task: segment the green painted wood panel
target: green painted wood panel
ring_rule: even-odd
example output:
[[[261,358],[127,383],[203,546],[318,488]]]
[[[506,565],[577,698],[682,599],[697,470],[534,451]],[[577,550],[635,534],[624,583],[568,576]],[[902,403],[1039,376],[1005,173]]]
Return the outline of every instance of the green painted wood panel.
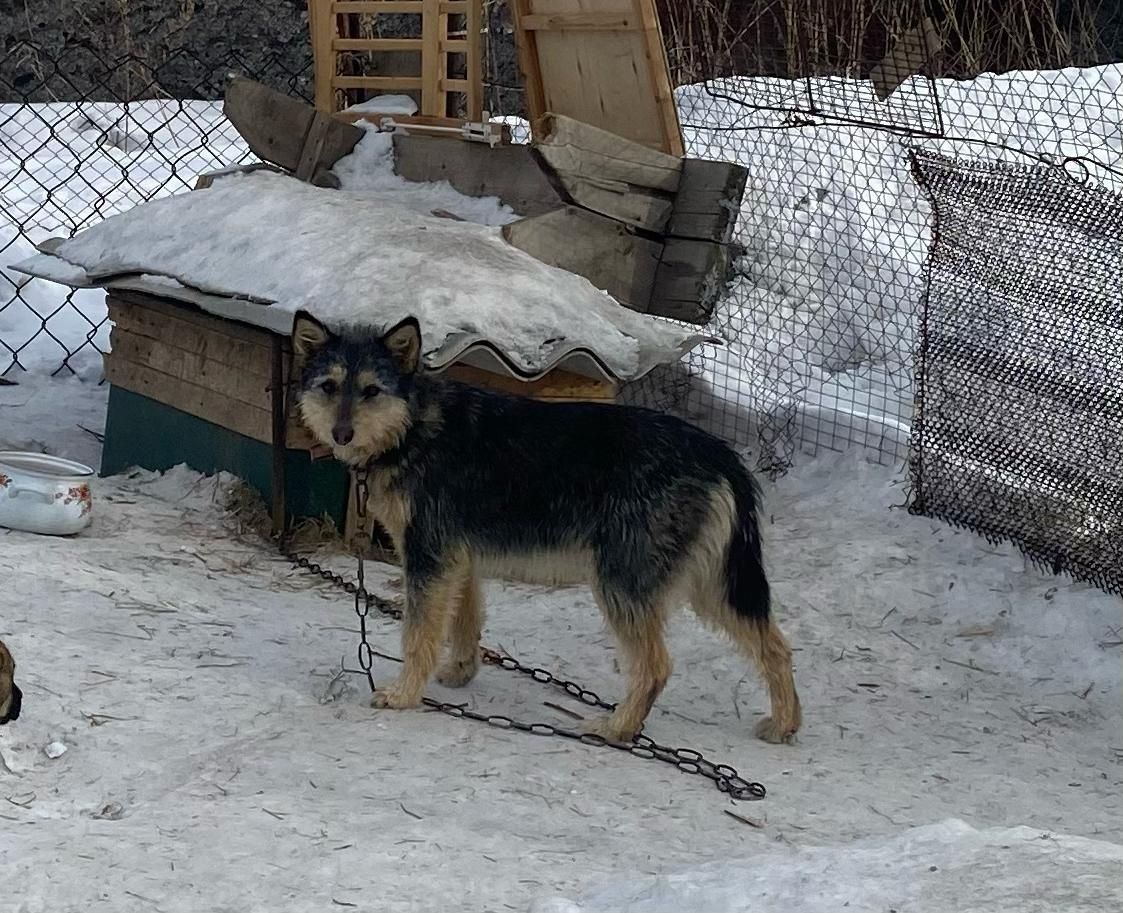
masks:
[[[118,474],[135,466],[156,471],[164,471],[182,463],[202,473],[226,471],[239,476],[259,492],[268,506],[272,495],[271,473],[272,461],[270,446],[135,393],[113,386],[110,391],[101,467],[101,476]],[[290,519],[329,515],[341,531],[344,527],[347,492],[347,471],[341,464],[331,459],[312,461],[306,451],[288,450],[286,456],[286,511]]]

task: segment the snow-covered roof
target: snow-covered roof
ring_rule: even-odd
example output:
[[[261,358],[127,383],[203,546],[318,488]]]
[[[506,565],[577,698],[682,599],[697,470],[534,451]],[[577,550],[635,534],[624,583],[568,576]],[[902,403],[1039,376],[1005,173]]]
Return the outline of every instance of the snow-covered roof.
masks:
[[[421,323],[428,365],[437,369],[458,360],[532,379],[559,365],[586,375],[630,381],[660,364],[675,361],[704,338],[689,330],[627,309],[581,276],[547,265],[503,241],[498,225],[515,217],[495,201],[463,197],[445,184],[408,184],[389,171],[389,135],[368,133],[356,153],[336,165],[344,189],[321,189],[267,170],[221,176],[207,189],[155,200],[109,218],[67,240],[52,239],[14,269],[73,286],[127,287],[189,302],[209,312],[288,335],[295,313],[304,309],[329,324],[392,324],[412,314]],[[443,209],[470,222],[435,216],[433,209]]]

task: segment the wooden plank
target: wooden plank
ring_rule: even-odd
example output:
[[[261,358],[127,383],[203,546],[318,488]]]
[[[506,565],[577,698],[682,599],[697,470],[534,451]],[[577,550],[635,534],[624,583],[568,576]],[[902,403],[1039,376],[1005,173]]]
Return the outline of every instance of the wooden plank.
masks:
[[[743,198],[748,173],[746,168],[735,164],[686,158],[683,163],[682,179],[675,197],[666,232],[673,236],[728,243],[731,239]]]
[[[492,148],[480,143],[464,142],[460,139],[396,133],[393,137],[396,174],[410,181],[425,182],[447,180],[457,190],[469,196],[496,196],[521,216],[539,215],[558,208],[563,201],[536,162],[529,148],[524,145],[502,145]]]
[[[519,68],[523,81],[525,105],[532,122],[537,118],[545,115],[548,110],[538,58],[537,32],[523,28],[522,24],[529,16],[533,15],[532,0],[509,0],[509,7],[512,17]]]
[[[421,114],[431,116],[447,116],[447,106],[443,104],[444,98],[441,94],[440,82],[446,71],[445,58],[440,51],[440,40],[445,31],[441,29],[442,18],[439,11],[439,0],[423,0],[422,6],[423,16],[422,20],[421,55]],[[443,21],[447,22],[447,13]]]
[[[332,82],[335,87],[341,89],[385,89],[422,90],[422,76],[336,76]]]
[[[286,456],[286,419],[285,406],[286,378],[282,340],[281,336],[273,335],[271,350],[271,373],[269,393],[271,412],[272,457],[271,474],[271,514],[273,535],[278,538],[284,531],[286,524],[285,496],[286,484],[285,476]]]
[[[146,337],[235,370],[251,378],[245,382],[264,387],[268,385],[271,372],[270,350],[273,333],[207,314],[189,306],[176,304],[141,293],[116,290],[106,296],[110,317],[117,329],[136,337]],[[300,449],[322,454],[326,451],[314,439],[291,408],[288,423],[289,449]],[[288,338],[282,338],[286,377],[291,369],[291,347]]]
[[[400,51],[417,51],[421,49],[422,41],[418,38],[337,38],[333,39],[332,46],[335,52],[361,52],[366,51],[377,52]]]
[[[114,386],[141,395],[209,422],[215,425],[267,444],[272,443],[272,416],[268,409],[253,408],[213,390],[188,382],[143,365],[135,364],[122,359],[106,359],[106,379]],[[294,417],[287,423],[286,436],[289,450],[312,451],[317,445],[303,424]]]
[[[150,367],[129,362],[123,359],[109,359],[106,366],[106,378],[113,385],[150,398],[264,443],[272,443],[271,417],[268,410],[252,408],[241,402],[229,398],[220,393],[164,373]]]
[[[520,23],[520,28],[530,31],[565,30],[633,30],[641,27],[641,22],[635,15],[625,11],[613,12],[578,12],[554,14],[533,14],[525,16]]]
[[[501,232],[508,242],[546,263],[574,272],[587,278],[598,288],[605,290],[624,305],[641,312],[648,312],[662,244],[635,235],[619,222],[572,206],[566,206],[558,210],[505,225]]]
[[[224,113],[257,156],[289,171],[297,171],[318,111],[312,107],[253,81],[236,76],[227,83],[223,106]],[[316,167],[327,170],[340,158],[349,153],[363,136],[363,131],[350,125],[327,119]]]
[[[112,331],[110,360],[120,360],[154,369],[161,373],[212,391],[252,408],[269,409],[268,378],[241,371],[230,365],[205,355],[189,352],[161,339],[133,334],[116,326]],[[209,351],[217,350],[222,339],[217,337],[210,341]]]
[[[429,0],[433,5],[433,13],[437,17],[436,45],[431,59],[436,67],[437,88],[438,96],[436,104],[436,114],[447,117],[449,108],[446,92],[455,91],[447,84],[453,81],[449,79],[448,66],[448,55],[441,50],[440,44],[448,38],[449,30],[449,13],[440,9],[440,0]],[[422,59],[423,72],[426,68],[424,53]],[[425,111],[424,98],[422,104],[422,113],[430,113]]]
[[[666,241],[656,274],[649,312],[661,316],[699,324],[707,323],[728,282],[731,264],[731,252],[727,246],[711,242],[685,239],[670,238]]]
[[[665,50],[658,13],[654,0],[634,0],[635,6],[643,24],[643,32],[646,43],[646,58],[657,109],[662,121],[664,140],[663,149],[679,157],[686,155]]]
[[[465,15],[468,13],[470,3],[479,2],[479,0],[445,0],[439,3],[439,9],[442,14]]]
[[[315,111],[302,145],[301,151],[296,168],[293,171],[293,176],[304,182],[310,182],[315,177],[323,156],[324,147],[329,133],[340,125],[321,111]]]
[[[557,369],[534,381],[523,381],[509,375],[499,374],[466,364],[453,364],[441,373],[449,379],[487,389],[551,401],[613,401],[618,393],[617,385],[607,380],[600,380]]]
[[[467,78],[469,83],[466,102],[466,115],[469,120],[478,121],[482,120],[483,100],[483,53],[482,38],[484,29],[483,0],[471,0],[467,3],[466,24],[466,37],[464,41],[464,52],[466,56]],[[452,45],[457,42],[449,41],[445,45]],[[451,47],[444,48],[451,51]]]
[[[640,32],[564,31],[534,32],[539,57],[546,110],[563,114],[618,133],[643,144],[669,152],[647,71],[645,46]]]
[[[445,38],[440,41],[440,51],[446,54],[450,53],[465,54],[469,52],[469,43],[468,39],[457,39]]]
[[[672,193],[677,190],[681,179],[682,161],[679,157],[653,149],[619,134],[561,114],[552,112],[542,115],[534,125],[534,146],[544,161],[556,172],[569,172],[582,177],[594,177],[600,181],[617,181],[648,189]]]
[[[201,357],[231,369],[239,369],[246,375],[264,381],[268,376],[267,349],[263,346],[211,331],[191,323],[164,316],[145,308],[111,306],[110,317],[114,324],[114,331],[120,331],[134,337],[164,342],[190,355]]]
[[[332,42],[336,35],[336,22],[334,14],[328,14],[327,5],[321,0],[308,0],[309,27],[313,58],[314,108],[323,112],[332,112],[336,107],[332,81],[336,73],[336,58],[332,48]]]
[[[208,314],[190,305],[176,303],[147,294],[120,289],[114,289],[106,296],[112,319],[116,322],[118,316],[129,321],[130,329],[146,325],[157,329],[162,326],[161,319],[176,321],[210,331],[266,349],[270,346],[270,333],[265,330]],[[180,327],[172,323],[173,331],[179,333]],[[264,367],[265,363],[263,353],[260,357]],[[262,371],[262,376],[267,376],[267,371]],[[133,305],[131,309],[121,305]]]
[[[530,30],[523,25],[533,16],[557,17],[590,15],[587,0],[515,0],[513,7],[515,31],[527,93],[527,110],[533,126],[546,111],[566,115],[679,157],[684,152],[654,0],[598,0],[595,16],[620,16],[636,27],[629,29],[564,28],[564,18],[555,18],[555,28]],[[531,18],[532,26],[542,22]]]
[[[331,15],[366,14],[422,14],[423,0],[338,0],[331,4]]]
[[[672,213],[672,199],[668,196],[635,188],[631,185],[621,182],[604,182],[584,178],[568,172],[555,173],[555,184],[567,201],[633,226],[654,232],[663,232]]]

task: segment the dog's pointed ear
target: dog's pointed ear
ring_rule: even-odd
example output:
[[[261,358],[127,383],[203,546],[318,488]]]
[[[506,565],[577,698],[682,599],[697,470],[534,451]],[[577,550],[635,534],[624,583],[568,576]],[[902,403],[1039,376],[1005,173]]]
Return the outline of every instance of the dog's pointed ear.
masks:
[[[383,337],[383,341],[404,374],[412,374],[417,371],[420,363],[421,349],[421,339],[420,328],[417,320],[412,316],[406,318],[386,332]]]
[[[320,322],[305,312],[299,312],[295,317],[292,334],[292,345],[294,353],[300,361],[306,361],[333,338],[333,334]]]

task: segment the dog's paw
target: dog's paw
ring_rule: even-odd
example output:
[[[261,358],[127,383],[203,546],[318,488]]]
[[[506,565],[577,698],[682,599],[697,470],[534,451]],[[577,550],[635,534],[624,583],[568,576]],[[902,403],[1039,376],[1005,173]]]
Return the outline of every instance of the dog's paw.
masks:
[[[611,742],[621,742],[626,743],[631,742],[642,728],[642,724],[637,727],[626,721],[622,721],[613,714],[593,720],[582,725],[581,730],[586,733],[599,736]]]
[[[405,691],[399,684],[395,684],[376,691],[370,699],[370,706],[375,708],[408,709],[418,707],[421,702],[421,694]]]
[[[437,672],[436,679],[442,685],[452,688],[464,687],[472,681],[477,673],[479,666],[479,659],[478,654],[467,660],[460,660],[448,659]]]
[[[776,744],[792,742],[798,727],[779,723],[771,717],[765,717],[756,724],[753,732],[756,737],[767,742]]]

